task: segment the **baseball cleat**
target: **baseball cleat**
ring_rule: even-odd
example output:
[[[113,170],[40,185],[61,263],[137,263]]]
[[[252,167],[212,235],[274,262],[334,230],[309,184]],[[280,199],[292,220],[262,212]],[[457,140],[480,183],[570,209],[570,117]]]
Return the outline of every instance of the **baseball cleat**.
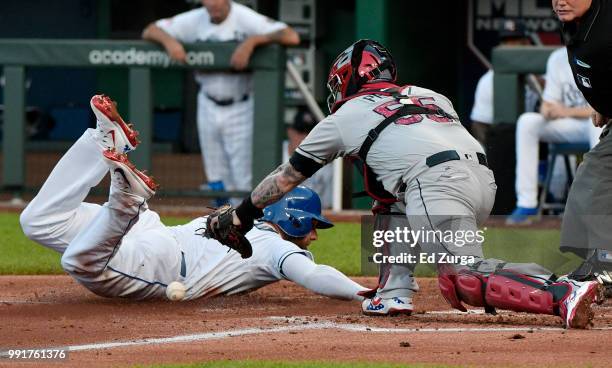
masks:
[[[595,281],[578,282],[564,277],[559,283],[567,285],[569,289],[566,294],[559,302],[559,314],[564,320],[565,328],[575,328],[584,329],[591,325],[594,313],[591,307],[600,292],[602,285]]]
[[[90,103],[91,108],[95,115],[97,120],[97,125],[96,129],[98,132],[99,141],[105,149],[114,149],[118,152],[122,153],[126,153],[135,149],[140,142],[137,137],[139,133],[134,129],[132,124],[128,124],[124,122],[117,109],[116,104],[111,98],[105,95],[96,95],[91,98]]]
[[[584,261],[582,263],[576,270],[567,275],[567,278],[579,281],[598,281],[603,287],[597,298],[597,303],[602,304],[606,298],[612,298],[612,265],[608,262],[603,262],[598,258],[605,259],[612,256],[607,250],[595,249],[593,254]]]
[[[402,314],[407,315],[411,315],[413,308],[412,299],[408,297],[403,297],[383,298],[376,296],[371,299],[365,299],[362,303],[362,310],[364,315],[379,316],[392,316]]]
[[[153,178],[146,175],[146,173],[139,171],[129,160],[126,154],[118,153],[113,150],[108,150],[103,153],[105,159],[109,165],[111,173],[111,183],[117,188],[125,192],[134,194],[147,199],[153,196],[158,187]]]
[[[517,207],[506,219],[506,225],[529,225],[536,221],[538,216],[538,208]]]

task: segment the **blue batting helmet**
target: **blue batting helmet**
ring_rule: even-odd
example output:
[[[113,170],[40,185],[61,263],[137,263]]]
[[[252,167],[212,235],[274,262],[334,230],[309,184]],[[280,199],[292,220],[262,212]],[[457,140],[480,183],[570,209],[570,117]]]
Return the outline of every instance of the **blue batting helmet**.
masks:
[[[292,237],[303,237],[309,234],[313,228],[313,220],[316,221],[315,227],[323,229],[330,228],[334,225],[330,221],[321,215],[321,202],[317,193],[311,189],[304,186],[298,186],[288,193],[277,202],[264,208],[264,215],[261,220],[270,222],[278,225],[283,232]]]

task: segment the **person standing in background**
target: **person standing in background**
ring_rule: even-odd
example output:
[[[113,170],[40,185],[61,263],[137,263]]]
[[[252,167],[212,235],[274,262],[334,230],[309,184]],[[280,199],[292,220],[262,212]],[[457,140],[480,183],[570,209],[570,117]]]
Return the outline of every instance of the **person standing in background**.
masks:
[[[251,75],[247,73],[225,72],[198,72],[195,77],[199,85],[197,122],[201,152],[208,182],[199,188],[219,191],[247,191],[251,189],[252,171],[253,103]],[[251,56],[256,47],[267,44],[276,43],[287,46],[300,44],[299,35],[284,23],[270,19],[243,5],[227,0],[202,0],[202,7],[151,23],[143,31],[141,38],[159,43],[164,47],[172,59],[182,62],[186,61],[186,52],[182,44],[200,42],[240,42],[231,57],[230,63],[235,71],[244,71],[247,67]],[[227,200],[219,198],[215,201],[219,207]]]

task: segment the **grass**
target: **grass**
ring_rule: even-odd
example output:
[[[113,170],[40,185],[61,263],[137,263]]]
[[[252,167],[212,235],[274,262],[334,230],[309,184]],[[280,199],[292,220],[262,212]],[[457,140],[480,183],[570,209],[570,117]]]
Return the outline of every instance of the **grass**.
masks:
[[[40,246],[26,238],[23,233],[19,221],[19,215],[12,213],[0,213],[0,274],[21,274],[25,275],[34,274],[61,274],[63,271],[60,265],[60,257],[58,253],[47,248]]]
[[[499,228],[488,228],[485,233],[485,256],[501,259],[511,262],[532,262],[541,264],[557,274],[568,273],[580,263],[577,257],[560,253],[558,249],[559,239],[559,231],[553,230]],[[0,212],[0,274],[62,274],[59,254],[35,243],[26,238],[21,231],[17,214]],[[338,223],[333,229],[318,231],[319,239],[310,248],[314,255],[317,263],[330,265],[349,275],[361,275],[360,224]],[[433,269],[429,266],[417,266],[417,276],[434,276]],[[187,222],[188,218],[163,218],[164,223],[170,226]],[[375,268],[365,274],[377,274]]]
[[[306,362],[267,361],[266,361],[213,361],[213,362],[189,364],[152,365],[146,366],[135,366],[138,367],[161,368],[368,368],[374,365],[370,362],[320,362],[316,361]],[[404,364],[384,363],[376,362],[375,366],[378,368],[433,368],[447,368],[456,366],[444,365],[416,364]]]

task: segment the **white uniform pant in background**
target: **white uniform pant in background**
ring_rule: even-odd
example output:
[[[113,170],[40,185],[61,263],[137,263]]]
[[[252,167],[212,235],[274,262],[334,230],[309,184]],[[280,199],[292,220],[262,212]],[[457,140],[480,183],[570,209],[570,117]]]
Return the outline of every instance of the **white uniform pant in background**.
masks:
[[[209,182],[222,181],[226,190],[250,191],[252,178],[253,99],[251,95],[246,101],[237,101],[227,106],[220,106],[208,98],[202,90],[198,95],[198,116],[197,121],[200,145],[207,178]],[[239,100],[241,95],[234,98]]]
[[[123,296],[137,299],[164,296],[166,283],[180,279],[182,256],[180,247],[170,232],[161,222],[157,214],[148,210],[144,199],[112,188],[108,203],[103,206],[82,202],[92,187],[97,185],[108,172],[109,168],[102,156],[102,149],[92,137],[94,129],[88,129],[58,162],[38,194],[21,214],[20,221],[27,237],[62,254],[62,267],[80,283],[95,293],[107,297]]]
[[[528,112],[521,115],[518,120],[516,130],[516,183],[517,203],[518,207],[534,208],[538,206],[538,178],[539,142],[558,143],[574,143],[589,142],[591,147],[597,144],[602,128],[595,128],[589,119],[564,118],[548,121],[541,114]],[[553,183],[552,188],[565,187],[565,175],[559,177],[558,173],[565,173],[563,163],[558,159],[555,165],[556,171],[552,174],[557,178]],[[560,190],[552,189],[555,194]]]

